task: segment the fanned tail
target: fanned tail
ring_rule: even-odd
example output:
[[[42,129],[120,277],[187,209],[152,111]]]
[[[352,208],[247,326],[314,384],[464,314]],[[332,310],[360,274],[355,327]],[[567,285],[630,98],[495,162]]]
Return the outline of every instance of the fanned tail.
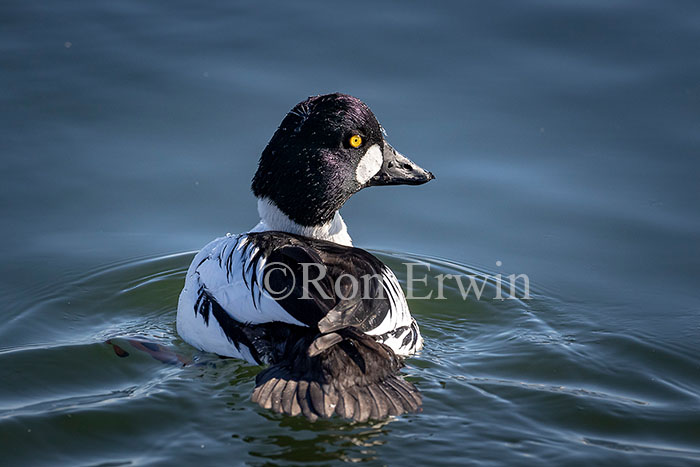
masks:
[[[312,421],[320,417],[327,418],[335,414],[341,417],[360,421],[385,418],[390,415],[397,415],[418,410],[422,403],[421,395],[414,385],[402,379],[398,372],[403,365],[391,349],[373,338],[351,328],[345,328],[332,333],[310,336],[295,343],[285,359],[269,367],[258,374],[252,400],[264,408],[294,416],[302,414]]]

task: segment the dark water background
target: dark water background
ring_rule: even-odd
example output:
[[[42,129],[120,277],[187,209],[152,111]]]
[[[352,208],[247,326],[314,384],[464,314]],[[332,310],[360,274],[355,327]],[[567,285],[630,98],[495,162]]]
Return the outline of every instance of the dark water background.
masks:
[[[117,2],[5,0],[0,7],[0,304],[0,453],[3,465],[97,465],[321,463],[364,460],[371,464],[582,465],[700,465],[700,188],[700,3],[692,1],[370,2]],[[405,283],[404,261],[422,260],[435,273],[524,273],[530,277],[532,300],[463,300],[454,284],[446,286],[446,299],[409,303],[427,339],[424,353],[408,361],[407,373],[424,394],[424,412],[381,423],[351,424],[338,420],[311,422],[269,414],[248,401],[257,367],[199,356],[208,365],[180,368],[163,364],[129,347],[124,337],[143,336],[190,356],[196,353],[175,334],[175,304],[191,254],[214,237],[251,228],[258,220],[249,185],[259,154],[287,110],[305,96],[339,90],[363,98],[375,112],[395,146],[438,176],[424,187],[375,188],[357,194],[342,211],[356,244],[379,253]],[[120,360],[104,341],[112,337],[131,353]]]

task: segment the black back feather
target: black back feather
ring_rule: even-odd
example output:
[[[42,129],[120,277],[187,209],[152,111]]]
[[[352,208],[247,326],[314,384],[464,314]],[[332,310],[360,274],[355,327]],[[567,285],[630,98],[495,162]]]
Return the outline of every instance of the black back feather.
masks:
[[[287,313],[308,326],[317,327],[326,332],[351,326],[363,331],[374,329],[392,312],[388,295],[394,291],[384,289],[380,279],[386,268],[380,260],[365,250],[341,245],[327,241],[314,239],[278,231],[269,231],[248,234],[248,244],[258,248],[257,258],[265,257],[271,269],[268,277],[269,293],[273,297],[278,296],[277,301]],[[324,268],[323,278],[316,281],[319,289],[313,286],[304,291],[304,264],[317,264]],[[307,276],[315,280],[320,275],[317,268],[307,266]],[[344,274],[357,278],[357,289],[352,292],[350,281],[343,281]],[[336,292],[337,288],[342,292],[340,297]]]

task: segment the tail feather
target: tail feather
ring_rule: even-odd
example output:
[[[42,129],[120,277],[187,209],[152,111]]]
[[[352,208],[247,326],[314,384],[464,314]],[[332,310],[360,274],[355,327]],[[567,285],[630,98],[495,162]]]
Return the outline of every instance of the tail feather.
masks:
[[[309,384],[308,381],[303,381],[303,380],[298,383],[297,401],[298,400],[303,415],[312,421],[315,421],[318,417],[312,406],[310,402],[308,391]]]
[[[297,382],[290,379],[281,394],[281,410],[278,412],[287,413],[293,415],[297,415],[300,413],[301,409],[298,403],[296,395],[297,389]]]
[[[320,417],[328,418],[334,415],[359,421],[384,418],[418,410],[422,402],[420,394],[412,384],[402,379],[398,372],[403,364],[391,349],[360,332],[348,328],[331,333],[300,340],[286,355],[285,359],[262,371],[256,379],[256,386],[251,399],[264,408],[294,416],[301,414],[313,421]]]

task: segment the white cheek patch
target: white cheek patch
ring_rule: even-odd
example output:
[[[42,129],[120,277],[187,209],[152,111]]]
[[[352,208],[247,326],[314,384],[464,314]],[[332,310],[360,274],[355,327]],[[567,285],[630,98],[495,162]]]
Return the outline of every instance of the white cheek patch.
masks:
[[[360,161],[356,169],[356,179],[362,186],[373,177],[381,169],[383,161],[382,152],[379,145],[375,144],[368,149]]]

